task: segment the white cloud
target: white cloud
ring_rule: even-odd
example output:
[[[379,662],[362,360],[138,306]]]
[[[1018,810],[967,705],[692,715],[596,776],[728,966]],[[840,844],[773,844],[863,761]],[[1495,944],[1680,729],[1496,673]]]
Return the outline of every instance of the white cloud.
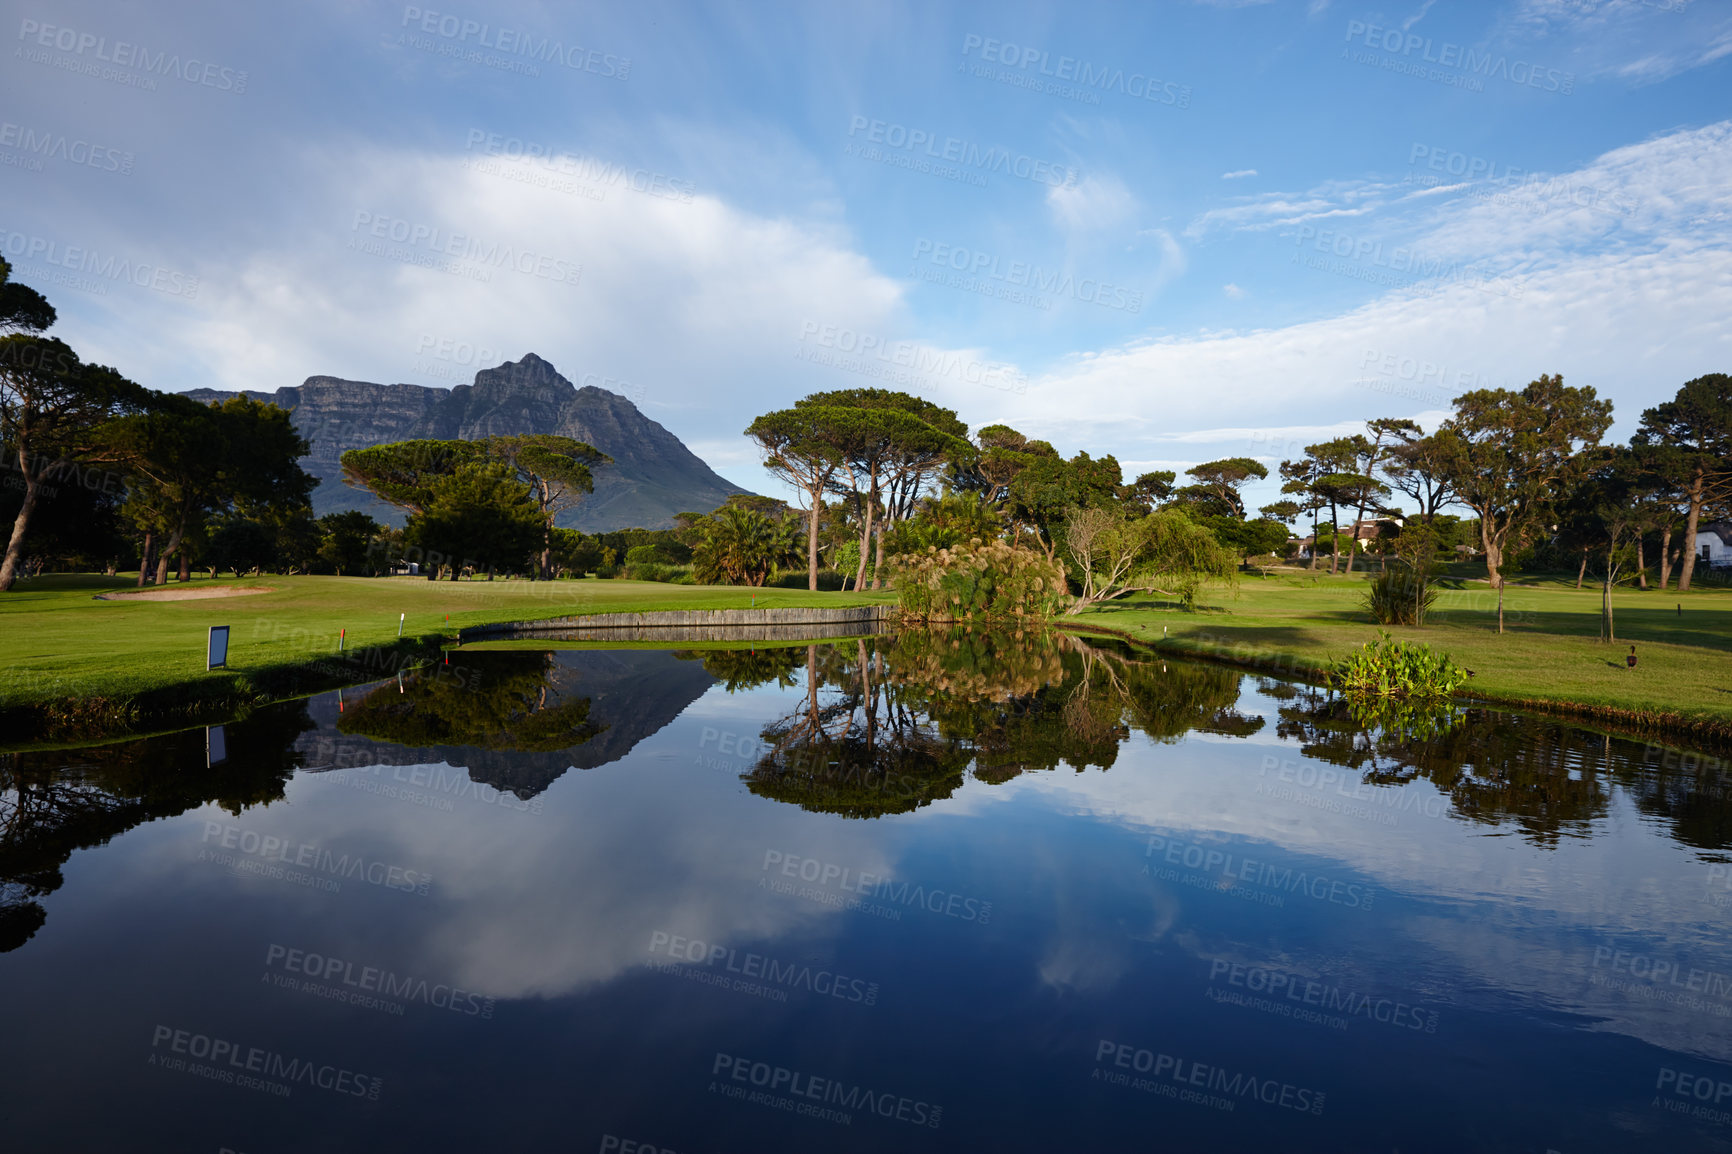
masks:
[[[1223,293],[1229,298],[1235,300],[1243,299],[1247,295],[1246,290],[1234,283],[1228,283],[1223,286]]]
[[[1252,169],[1237,170],[1221,174],[1221,179],[1226,180],[1231,180],[1252,177],[1258,175],[1258,170]]]
[[[1068,233],[1078,233],[1104,230],[1122,226],[1133,218],[1137,210],[1137,201],[1124,182],[1115,176],[1094,176],[1090,175],[1077,182],[1050,187],[1045,198],[1056,223]]]

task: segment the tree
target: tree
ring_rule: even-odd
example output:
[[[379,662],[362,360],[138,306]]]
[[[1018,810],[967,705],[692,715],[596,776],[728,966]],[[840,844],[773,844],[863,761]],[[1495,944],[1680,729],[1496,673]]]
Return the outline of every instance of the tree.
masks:
[[[544,521],[534,498],[510,466],[498,461],[473,460],[430,484],[425,508],[411,516],[405,527],[405,543],[436,554],[443,554],[451,566],[451,580],[456,580],[465,565],[494,570],[523,568],[532,554],[545,540]]]
[[[1358,447],[1353,438],[1339,438],[1305,447],[1305,459],[1283,462],[1280,468],[1281,475],[1287,479],[1282,491],[1300,498],[1305,510],[1313,514],[1313,542],[1311,568],[1315,569],[1320,549],[1317,513],[1326,506],[1330,512],[1331,536],[1331,574],[1338,570],[1339,510],[1367,500],[1367,491],[1378,487],[1376,482],[1354,471],[1358,456]]]
[[[1381,508],[1381,498],[1389,495],[1389,487],[1377,480],[1377,471],[1384,462],[1394,444],[1399,444],[1403,438],[1418,435],[1421,428],[1410,419],[1373,419],[1367,422],[1369,437],[1358,435],[1348,438],[1355,452],[1355,472],[1369,483],[1357,487],[1357,498],[1353,533],[1355,548],[1349,552],[1347,571],[1351,574],[1357,553],[1359,526],[1367,510]]]
[[[952,411],[903,393],[877,389],[853,389],[814,394],[796,403],[796,408],[830,409],[847,416],[836,430],[850,479],[850,490],[859,502],[862,524],[856,586],[861,588],[875,535],[877,540],[873,587],[882,587],[883,546],[882,527],[874,523],[881,505],[887,525],[909,514],[922,489],[947,466],[967,459],[975,450],[965,439],[967,428]]]
[[[1325,503],[1317,488],[1317,482],[1324,474],[1315,460],[1308,456],[1295,460],[1282,461],[1279,471],[1284,480],[1281,492],[1297,499],[1281,503],[1293,507],[1295,517],[1310,514],[1312,533],[1312,544],[1309,568],[1315,570],[1320,552],[1319,514]]]
[[[1688,509],[1684,533],[1685,552],[1679,577],[1679,592],[1690,589],[1696,557],[1695,540],[1703,508],[1725,501],[1732,492],[1732,377],[1717,372],[1687,382],[1672,400],[1644,411],[1633,444],[1654,453],[1656,469],[1682,492]]]
[[[310,521],[310,493],[315,482],[298,465],[309,444],[295,432],[288,411],[241,395],[219,404],[202,405],[178,394],[154,394],[144,411],[116,419],[104,429],[102,444],[108,459],[125,463],[131,473],[126,510],[148,540],[138,582],[145,585],[152,541],[163,541],[156,553],[156,583],[166,581],[169,558],[179,554],[182,580],[188,575],[191,539],[203,539],[208,515],[238,502],[257,511],[271,509],[276,519],[301,513]],[[300,538],[312,538],[312,530],[303,528]]]
[[[1195,479],[1195,483],[1180,490],[1178,495],[1200,505],[1203,512],[1244,520],[1246,514],[1240,489],[1252,479],[1262,480],[1269,475],[1266,466],[1251,458],[1238,457],[1207,462],[1187,470],[1186,475]]]
[[[336,575],[358,572],[368,567],[373,539],[382,526],[366,513],[354,510],[324,515],[317,522],[322,537],[318,552],[320,560],[331,566]]]
[[[845,467],[849,419],[844,411],[830,406],[807,406],[765,414],[753,421],[744,434],[759,444],[765,469],[803,491],[808,502],[807,562],[809,591],[818,590],[818,540],[824,493],[830,489],[838,472]]]
[[[573,507],[594,488],[592,468],[611,463],[611,457],[587,444],[572,438],[543,434],[488,437],[484,443],[487,455],[508,464],[536,498],[544,523],[542,547],[537,572],[542,579],[551,578],[554,521],[558,513]]]
[[[1068,613],[1076,614],[1088,605],[1137,592],[1157,592],[1178,596],[1187,607],[1193,604],[1198,584],[1209,579],[1232,579],[1237,559],[1204,527],[1193,522],[1179,509],[1166,509],[1129,522],[1118,510],[1098,507],[1076,507],[1063,525],[1063,536],[1069,558],[1078,571],[1082,591]]]
[[[0,258],[0,441],[14,454],[24,491],[0,567],[0,593],[15,585],[32,516],[39,502],[44,475],[88,455],[101,425],[112,416],[141,404],[146,392],[111,368],[85,364],[60,340],[38,336],[55,322],[56,312],[38,292],[10,280],[10,265]]]
[[[1469,391],[1454,399],[1455,412],[1438,430],[1444,467],[1462,502],[1478,512],[1489,581],[1498,592],[1498,632],[1503,633],[1502,563],[1506,549],[1521,544],[1528,533],[1542,522],[1555,492],[1569,490],[1590,463],[1582,451],[1596,446],[1611,421],[1611,402],[1598,400],[1592,387],[1565,387],[1561,375],[1541,376],[1519,392],[1499,388]]]
[[[704,584],[740,584],[762,587],[780,566],[798,558],[794,522],[770,517],[752,508],[735,504],[727,504],[718,509],[703,526],[703,538],[693,551],[693,574]]]
[[[1174,483],[1176,475],[1173,470],[1147,472],[1138,476],[1132,483],[1122,488],[1120,498],[1144,514],[1150,513],[1173,498],[1175,492]]]
[[[433,500],[436,486],[464,465],[478,461],[487,454],[479,442],[460,440],[411,440],[346,451],[340,458],[345,484],[368,491],[389,503],[405,509],[412,514],[424,511]]]
[[[1447,466],[1446,442],[1435,436],[1423,436],[1416,425],[1411,429],[1395,430],[1396,440],[1385,459],[1384,472],[1394,489],[1414,499],[1418,507],[1417,517],[1424,522],[1432,521],[1442,508],[1455,500],[1455,491]],[[1408,425],[1412,422],[1388,422],[1392,425]]]
[[[1629,577],[1636,555],[1635,538],[1639,535],[1645,515],[1642,510],[1644,491],[1656,487],[1656,479],[1644,473],[1642,457],[1632,449],[1613,447],[1593,453],[1585,475],[1561,506],[1561,515],[1574,526],[1583,548],[1584,568],[1590,556],[1597,562],[1602,586],[1601,641],[1615,641],[1612,595],[1614,588]]]
[[[1079,506],[1114,510],[1122,519],[1126,514],[1119,496],[1123,479],[1117,459],[1110,455],[1096,459],[1082,451],[1067,462],[1055,452],[1030,452],[1026,467],[1011,481],[1005,509],[1012,522],[1032,529],[1049,558],[1055,557],[1072,510]],[[1030,446],[1045,444],[1031,441]]]

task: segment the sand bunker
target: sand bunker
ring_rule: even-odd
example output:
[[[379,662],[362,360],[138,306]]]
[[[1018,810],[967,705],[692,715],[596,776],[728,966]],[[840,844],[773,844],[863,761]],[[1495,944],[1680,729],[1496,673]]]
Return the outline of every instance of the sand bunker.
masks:
[[[264,586],[192,586],[180,587],[171,586],[132,591],[114,592],[99,595],[97,599],[108,600],[134,600],[169,601],[220,598],[270,592],[275,591],[274,587]]]

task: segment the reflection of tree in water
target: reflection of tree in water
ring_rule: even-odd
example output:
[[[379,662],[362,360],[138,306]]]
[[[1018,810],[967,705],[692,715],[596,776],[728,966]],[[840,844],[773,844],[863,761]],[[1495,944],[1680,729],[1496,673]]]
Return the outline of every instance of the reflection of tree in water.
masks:
[[[439,665],[378,686],[345,712],[338,722],[338,731],[411,747],[456,746],[525,752],[551,752],[583,744],[604,729],[589,720],[590,698],[561,693],[554,683],[555,659],[551,652],[506,651],[468,651],[458,667]]]
[[[1679,840],[1709,849],[1732,845],[1732,820],[1723,791],[1707,787],[1690,774],[1661,774],[1643,764],[1644,746],[1628,739],[1592,732],[1564,721],[1484,709],[1443,706],[1437,714],[1367,715],[1337,693],[1266,681],[1261,690],[1288,702],[1280,708],[1279,736],[1300,742],[1305,755],[1361,771],[1367,784],[1397,785],[1423,778],[1448,797],[1459,816],[1487,824],[1513,823],[1537,843],[1553,846],[1563,836],[1586,836],[1593,821],[1607,815],[1613,783],[1630,790],[1642,811],[1669,819]]]
[[[861,818],[909,811],[952,794],[971,764],[976,778],[996,784],[1033,769],[1109,767],[1133,728],[1166,742],[1194,729],[1241,736],[1257,731],[1263,721],[1236,713],[1239,674],[1230,670],[1135,659],[1126,650],[1102,647],[1067,634],[912,630],[847,645],[806,647],[805,701],[796,710],[761,733],[768,750],[745,779],[752,792],[819,811]]]
[[[783,688],[793,687],[797,682],[796,671],[805,659],[805,648],[797,646],[786,647],[692,651],[678,651],[673,655],[683,660],[699,660],[706,672],[723,684],[727,692],[732,693],[770,684]]]
[[[300,762],[292,747],[296,737],[311,727],[303,704],[262,710],[248,720],[225,727],[229,758],[213,767],[206,768],[206,730],[199,729],[107,746],[83,749],[0,754],[0,953],[24,945],[45,922],[46,912],[38,900],[60,888],[62,865],[78,850],[100,845],[144,822],[177,815],[211,802],[237,815],[248,807],[281,799],[285,782]]]

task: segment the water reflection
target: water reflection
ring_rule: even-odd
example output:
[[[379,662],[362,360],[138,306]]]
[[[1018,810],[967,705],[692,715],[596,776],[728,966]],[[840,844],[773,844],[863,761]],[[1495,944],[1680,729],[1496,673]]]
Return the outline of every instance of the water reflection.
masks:
[[[1545,719],[1476,709],[1369,717],[1327,692],[1070,636],[935,632],[744,650],[453,652],[451,666],[260,712],[226,728],[228,761],[207,768],[204,732],[0,760],[0,883],[6,888],[0,975],[25,990],[0,1049],[0,1133],[17,1149],[620,1149],[628,1139],[666,1150],[1131,1149],[1156,1128],[1176,1150],[1723,1149],[1732,1129],[1672,1107],[1678,1080],[1732,1080],[1732,949],[1722,923],[1732,896],[1724,765]],[[263,1094],[151,1058],[172,1052],[177,1031],[364,1074],[381,1095],[351,1099],[277,1077],[293,1094]],[[848,1122],[789,1110],[794,1082],[852,1100],[812,1099]],[[271,873],[305,856],[317,887]],[[902,1099],[926,1108],[924,1127],[895,1117]],[[753,1099],[758,1066],[781,1090]]]
[[[763,754],[746,778],[753,793],[821,812],[861,818],[903,813],[951,796],[970,769],[978,780],[999,784],[1031,770],[1110,768],[1133,729],[1159,741],[1175,741],[1191,730],[1235,736],[1255,734],[1265,721],[1236,713],[1239,675],[1220,668],[1168,663],[1060,633],[1006,633],[957,631],[905,631],[894,637],[807,649],[804,688],[798,707],[762,730]]]
[[[1283,701],[1276,732],[1297,744],[1305,756],[1361,771],[1367,784],[1391,786],[1426,780],[1447,797],[1456,816],[1487,825],[1510,824],[1539,845],[1551,845],[1566,837],[1586,837],[1608,815],[1614,784],[1628,790],[1642,812],[1664,820],[1677,840],[1703,849],[1723,849],[1732,844],[1732,808],[1725,804],[1725,791],[1696,774],[1668,770],[1652,748],[1557,720],[1488,709],[1442,706],[1429,713],[1402,712],[1390,718],[1370,715],[1342,696],[1308,687],[1264,681],[1260,690]]]
[[[228,758],[213,767],[207,764],[206,731],[202,728],[164,736],[69,751],[50,750],[0,754],[0,953],[21,947],[43,926],[47,915],[39,901],[63,885],[61,868],[78,851],[103,844],[141,824],[213,803],[232,814],[282,798],[285,783],[302,762],[294,743],[311,725],[302,710],[267,710],[254,722],[226,733]]]

